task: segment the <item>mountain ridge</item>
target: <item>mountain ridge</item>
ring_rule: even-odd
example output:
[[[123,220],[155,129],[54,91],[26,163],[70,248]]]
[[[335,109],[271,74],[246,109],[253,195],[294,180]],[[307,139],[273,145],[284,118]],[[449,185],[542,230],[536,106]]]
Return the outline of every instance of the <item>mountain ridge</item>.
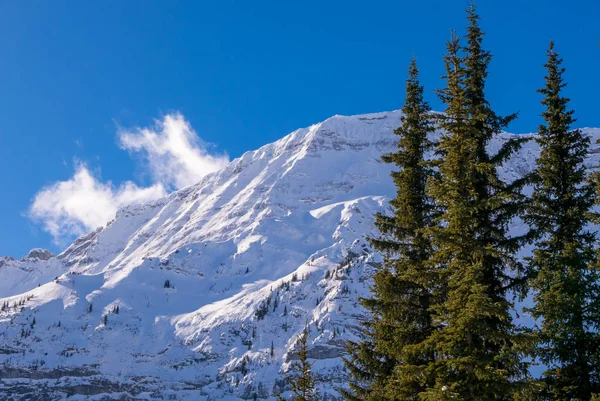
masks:
[[[372,251],[366,238],[375,234],[373,223],[375,212],[389,213],[388,199],[395,194],[389,166],[381,162],[380,156],[393,150],[397,142],[393,130],[400,125],[400,111],[334,117],[306,128],[296,130],[281,139],[234,159],[223,169],[204,177],[197,183],[150,203],[122,208],[110,223],[76,240],[60,254],[44,260],[29,258],[18,260],[0,259],[0,271],[6,279],[0,284],[0,314],[0,378],[0,391],[20,399],[63,399],[68,393],[72,399],[157,399],[222,400],[273,399],[273,391],[285,389],[281,376],[294,358],[294,342],[306,323],[310,328],[310,351],[325,399],[338,400],[336,386],[343,386],[347,377],[340,360],[346,339],[358,339],[363,312],[356,298],[368,295],[369,277],[382,258]],[[536,143],[530,142],[500,170],[502,178],[510,181],[533,170],[538,152]],[[598,165],[600,149],[594,144],[587,162],[590,167]],[[503,133],[489,145],[494,149],[513,134]],[[600,138],[599,129],[584,129],[595,139]]]

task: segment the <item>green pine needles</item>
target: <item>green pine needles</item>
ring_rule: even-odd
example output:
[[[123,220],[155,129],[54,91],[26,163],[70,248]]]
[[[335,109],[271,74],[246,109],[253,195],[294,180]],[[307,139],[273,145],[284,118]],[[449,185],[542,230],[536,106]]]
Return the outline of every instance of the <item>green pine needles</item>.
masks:
[[[600,174],[589,175],[584,164],[590,140],[571,126],[575,120],[564,96],[561,61],[551,44],[548,53],[546,85],[541,91],[545,109],[537,140],[541,149],[536,172],[508,183],[497,172],[531,137],[523,136],[502,141],[496,139],[517,115],[498,116],[486,98],[485,87],[491,55],[483,46],[483,35],[474,6],[467,10],[468,27],[464,42],[454,34],[447,44],[445,62],[445,87],[436,92],[446,109],[440,114],[433,114],[424,98],[415,59],[410,62],[401,125],[395,132],[399,140],[397,150],[383,157],[383,161],[395,166],[392,176],[398,192],[390,202],[393,214],[375,216],[379,237],[370,239],[373,247],[383,255],[383,263],[374,275],[371,297],[359,300],[371,317],[364,324],[364,341],[349,343],[345,364],[352,379],[342,394],[348,401],[427,401],[592,400],[600,391],[600,269],[597,251],[597,235],[591,225],[599,219],[592,209],[597,202]],[[527,311],[537,321],[534,328],[519,327],[514,321],[516,298],[524,299],[529,294],[535,303]],[[512,234],[508,228],[520,218],[531,230],[521,235]],[[546,370],[540,379],[533,379],[528,372],[532,361],[543,365]],[[525,245],[533,245],[532,256],[524,259],[518,254]],[[438,142],[432,142],[436,128],[441,132]],[[533,189],[529,198],[523,194],[526,185]],[[491,143],[503,143],[491,152]]]
[[[291,389],[292,395],[291,401],[320,401],[320,396],[316,388],[316,380],[312,373],[312,364],[308,360],[308,353],[309,331],[307,325],[298,339],[298,360],[292,363],[290,369],[291,375],[287,376],[286,380]],[[277,395],[278,401],[286,401],[281,395]]]
[[[430,109],[423,97],[423,89],[418,80],[418,69],[414,58],[409,67],[409,76],[406,86],[406,102],[403,108],[402,125],[394,132],[399,136],[398,151],[384,156],[383,161],[400,167],[391,174],[397,187],[397,196],[390,202],[395,211],[393,216],[376,215],[376,225],[382,236],[371,240],[372,245],[385,256],[383,268],[374,275],[373,298],[360,300],[364,307],[371,312],[373,319],[364,326],[369,339],[359,343],[351,343],[346,366],[358,381],[351,384],[351,391],[345,391],[344,395],[350,400],[391,400],[414,399],[414,395],[424,390],[431,381],[427,376],[427,367],[434,359],[433,351],[425,341],[434,329],[430,309],[437,296],[431,290],[434,279],[425,267],[425,263],[431,256],[431,243],[424,230],[434,224],[436,213],[434,205],[426,192],[426,184],[433,171],[424,158],[425,153],[433,147],[428,135],[434,131]]]
[[[534,273],[530,283],[535,292],[534,305],[531,309],[531,315],[539,320],[535,333],[538,338],[535,354],[547,368],[543,376],[544,387],[542,399],[553,400],[589,400],[593,393],[600,393],[600,293],[597,251],[597,233],[589,228],[591,221],[597,217],[591,210],[597,199],[594,187],[583,163],[589,147],[589,139],[578,130],[570,129],[574,122],[573,111],[568,108],[569,99],[560,94],[565,84],[562,77],[564,69],[551,41],[547,54],[545,87],[539,90],[543,97],[542,104],[545,108],[543,115],[544,123],[539,128],[537,140],[541,148],[536,179],[527,221],[534,227],[538,236],[530,263]]]
[[[461,46],[458,37],[454,36],[448,43],[445,59],[447,87],[438,92],[446,107],[444,114],[438,116],[438,123],[443,132],[437,150],[441,156],[437,163],[439,177],[432,179],[429,187],[432,198],[443,212],[438,226],[430,230],[434,253],[428,264],[431,269],[441,270],[442,284],[447,288],[446,301],[434,309],[434,321],[443,328],[433,333],[431,340],[438,358],[436,363],[437,383],[419,397],[423,400],[459,399],[464,400],[511,400],[527,373],[526,365],[521,362],[519,330],[513,324],[510,311],[512,306],[507,293],[509,289],[517,289],[522,281],[523,268],[514,255],[524,245],[525,237],[513,237],[508,232],[508,227],[525,205],[521,190],[524,180],[508,183],[498,177],[497,168],[519,149],[524,139],[509,140],[495,153],[489,153],[488,145],[516,116],[500,117],[492,110],[484,92],[490,53],[481,47],[483,35],[475,11],[472,6],[467,13],[469,22],[465,47]]]

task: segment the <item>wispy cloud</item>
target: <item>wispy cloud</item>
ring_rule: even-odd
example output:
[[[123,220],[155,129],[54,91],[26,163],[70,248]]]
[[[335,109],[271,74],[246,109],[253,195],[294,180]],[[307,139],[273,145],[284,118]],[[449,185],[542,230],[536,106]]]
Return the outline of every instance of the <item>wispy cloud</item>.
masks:
[[[209,155],[207,144],[203,142],[182,115],[180,113],[168,115],[162,120],[157,120],[153,128],[139,128],[132,130],[119,130],[120,147],[133,152],[141,152],[146,159],[146,163],[155,181],[161,183],[168,188],[181,188],[196,183],[200,177],[220,169],[226,165],[229,160],[227,155]]]
[[[133,153],[141,153],[145,161],[144,166],[154,181],[150,187],[140,187],[130,180],[116,186],[110,181],[103,181],[92,173],[84,162],[75,160],[75,173],[70,179],[53,183],[43,188],[35,195],[29,210],[29,217],[40,224],[44,230],[51,234],[57,244],[63,244],[68,240],[104,225],[114,217],[118,209],[127,205],[146,202],[165,196],[168,190],[177,189],[197,182],[201,177],[222,167],[228,162],[228,155],[213,155],[209,153],[207,146],[199,137],[180,113],[165,116],[151,128],[118,129],[119,146]]]

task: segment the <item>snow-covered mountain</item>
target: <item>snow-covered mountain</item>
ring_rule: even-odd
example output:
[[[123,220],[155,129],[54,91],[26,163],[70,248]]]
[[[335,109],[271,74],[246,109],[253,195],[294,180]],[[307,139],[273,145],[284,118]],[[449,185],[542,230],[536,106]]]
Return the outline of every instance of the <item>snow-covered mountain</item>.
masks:
[[[366,237],[373,235],[374,213],[388,211],[388,199],[396,192],[389,174],[391,166],[381,163],[380,156],[396,148],[394,130],[399,124],[399,111],[356,116],[336,116],[305,129],[299,129],[276,142],[244,154],[222,170],[205,177],[198,183],[152,203],[126,207],[108,225],[78,239],[58,256],[36,248],[22,259],[0,258],[0,399],[22,400],[174,399],[179,400],[273,400],[273,390],[285,391],[282,375],[295,357],[295,341],[306,323],[310,328],[310,353],[325,399],[337,400],[336,388],[344,385],[346,375],[341,360],[346,339],[357,338],[362,312],[356,298],[368,294],[370,274],[381,258],[371,250]],[[531,141],[501,171],[509,181],[531,170],[539,150]],[[594,144],[589,164],[598,165],[600,150]],[[593,140],[600,137],[600,130],[587,129]],[[502,134],[492,148],[512,135]]]

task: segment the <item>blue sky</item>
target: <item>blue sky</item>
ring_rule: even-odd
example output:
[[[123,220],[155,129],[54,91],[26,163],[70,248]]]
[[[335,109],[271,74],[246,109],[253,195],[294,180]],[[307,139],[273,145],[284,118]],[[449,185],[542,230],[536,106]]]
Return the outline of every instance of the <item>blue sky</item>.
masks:
[[[412,53],[416,55],[431,104],[439,110],[439,103],[431,91],[441,85],[442,55],[451,27],[463,33],[465,1],[306,1],[300,2],[250,1],[31,1],[1,0],[0,13],[0,255],[21,256],[34,246],[58,250],[73,236],[101,220],[114,208],[138,198],[153,197],[181,186],[247,151],[275,140],[298,127],[310,125],[335,114],[353,114],[396,109],[402,107],[405,70]],[[550,39],[554,39],[567,69],[568,91],[581,126],[599,126],[600,66],[600,5],[598,1],[530,0],[480,1],[478,5],[486,35],[485,46],[494,53],[487,91],[494,107],[502,114],[520,110],[520,118],[510,127],[513,132],[533,132],[540,122],[539,95],[534,91],[543,84],[545,50]],[[171,150],[161,154],[163,145]]]

